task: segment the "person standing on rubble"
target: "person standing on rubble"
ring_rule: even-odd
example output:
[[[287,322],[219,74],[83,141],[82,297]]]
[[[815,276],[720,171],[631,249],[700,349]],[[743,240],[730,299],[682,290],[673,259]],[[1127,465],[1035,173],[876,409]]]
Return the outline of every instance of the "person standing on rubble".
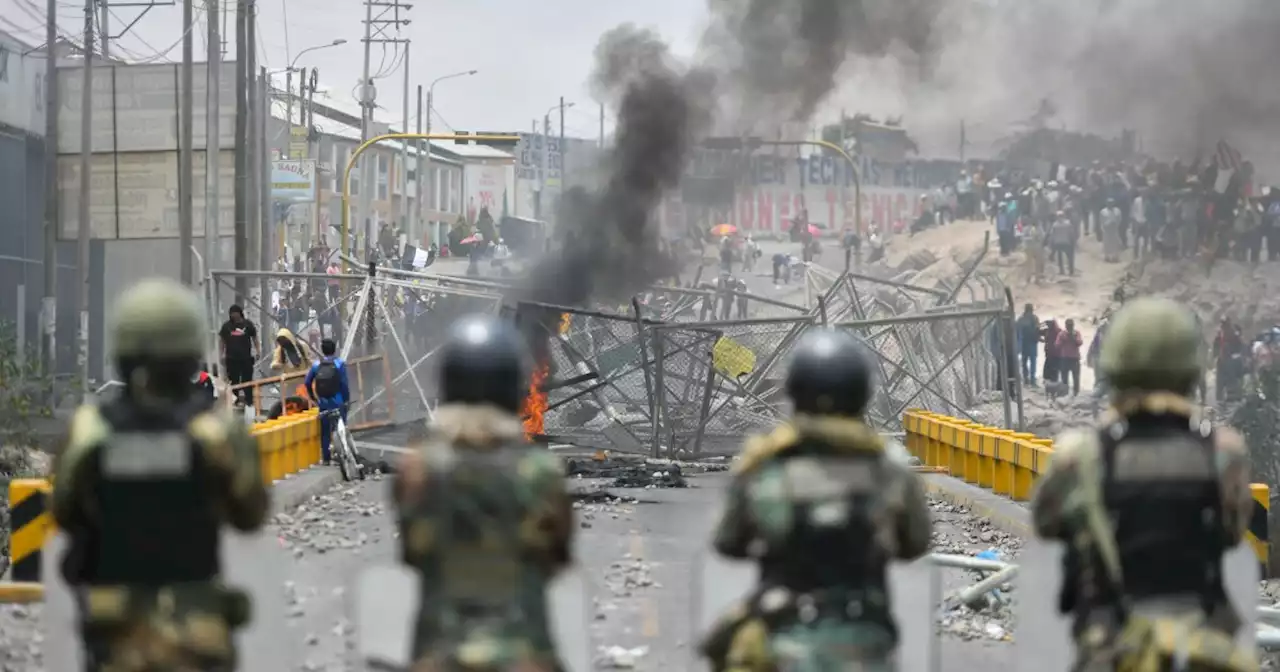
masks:
[[[564,668],[554,647],[547,601],[549,584],[572,563],[573,505],[565,487],[565,471],[558,457],[526,442],[519,411],[528,393],[532,362],[520,333],[492,315],[465,317],[454,324],[439,353],[441,402],[429,431],[401,460],[392,495],[398,517],[400,560],[420,574],[422,595],[413,633],[412,656],[415,670],[558,672]]]
[[[1129,304],[1117,312],[1101,348],[1100,365],[1111,386],[1111,404],[1096,429],[1071,430],[1055,439],[1053,462],[1037,484],[1031,503],[1034,532],[1041,538],[1066,543],[1058,611],[1073,618],[1077,670],[1176,670],[1235,671],[1258,670],[1256,656],[1233,642],[1240,621],[1227,597],[1221,569],[1223,555],[1243,540],[1253,505],[1243,438],[1228,428],[1211,426],[1190,398],[1202,374],[1201,341],[1194,317],[1177,303],[1163,299],[1143,298]]]
[[[1040,320],[1034,311],[1033,304],[1027,303],[1022,314],[1017,320],[1015,326],[1019,351],[1019,361],[1023,378],[1031,388],[1037,387],[1036,378],[1037,358],[1040,339]]]
[[[174,281],[158,279],[143,281],[126,291],[115,308],[111,357],[125,384],[124,392],[99,405],[89,403],[76,410],[64,447],[55,460],[51,515],[70,540],[60,568],[64,578],[78,598],[79,624],[88,670],[236,670],[235,630],[250,620],[250,595],[223,585],[219,548],[222,525],[228,524],[244,533],[261,529],[269,510],[269,494],[260,474],[257,445],[242,420],[212,410],[190,380],[199,370],[207,327],[199,297]]]
[[[780,670],[894,669],[898,639],[888,591],[888,566],[891,561],[911,561],[928,552],[932,525],[923,486],[916,474],[887,457],[881,436],[862,419],[875,391],[873,355],[853,336],[837,329],[820,329],[807,333],[797,345],[786,379],[787,393],[794,403],[794,418],[769,434],[748,439],[729,491],[727,508],[715,531],[714,550],[727,558],[753,561],[760,565],[760,583],[747,598],[721,617],[699,648],[714,670],[726,672],[772,672]]]

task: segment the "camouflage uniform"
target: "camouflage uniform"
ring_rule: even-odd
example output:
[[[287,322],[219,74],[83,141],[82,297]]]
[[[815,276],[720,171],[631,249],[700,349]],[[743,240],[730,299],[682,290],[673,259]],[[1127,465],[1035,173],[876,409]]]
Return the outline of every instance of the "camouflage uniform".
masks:
[[[835,670],[889,671],[896,669],[897,628],[892,615],[887,570],[890,560],[915,560],[928,550],[932,525],[922,485],[915,473],[886,457],[880,435],[857,417],[871,396],[869,389],[845,409],[818,413],[831,396],[809,395],[819,403],[807,404],[793,391],[798,413],[791,422],[766,435],[749,439],[735,473],[726,510],[715,532],[714,549],[725,557],[757,561],[761,572],[761,583],[745,601],[723,615],[701,645],[714,670],[729,672],[825,672]],[[851,373],[835,365],[832,377]],[[850,380],[870,374],[853,370]]]
[[[1220,574],[1222,554],[1242,541],[1252,508],[1246,452],[1241,436],[1228,428],[1212,428],[1189,399],[1200,378],[1202,354],[1194,317],[1172,301],[1142,298],[1125,306],[1113,320],[1101,348],[1100,367],[1112,386],[1112,403],[1098,429],[1068,431],[1055,440],[1052,464],[1038,482],[1032,505],[1033,524],[1039,537],[1066,543],[1059,611],[1072,615],[1077,651],[1076,670],[1159,672],[1175,652],[1191,656],[1190,670],[1246,670],[1258,667],[1245,651],[1237,651],[1231,639],[1240,623],[1225,594]]]
[[[52,512],[57,525],[68,534],[69,542],[61,573],[77,595],[88,670],[135,672],[158,670],[235,670],[234,630],[249,619],[248,597],[220,582],[220,526],[226,522],[242,532],[260,529],[268,512],[268,494],[260,476],[256,443],[240,420],[206,410],[207,402],[195,394],[189,378],[198,368],[204,334],[203,310],[195,296],[174,282],[153,279],[128,290],[117,306],[114,345],[117,368],[126,382],[125,393],[105,404],[82,406],[73,417],[67,441],[55,461]]]
[[[447,402],[438,409],[427,440],[402,460],[393,494],[400,533],[402,561],[420,572],[422,592],[413,641],[414,671],[549,671],[562,670],[551,631],[546,599],[552,580],[571,563],[573,516],[562,464],[555,455],[525,442],[522,422],[514,411],[523,395],[515,396],[520,377],[510,380],[510,393],[485,404],[480,400],[494,391],[478,384],[470,395],[465,386],[486,378],[501,381],[503,373],[482,368],[511,353],[486,354],[483,347],[455,342],[442,349],[442,396]],[[482,318],[472,318],[497,331],[504,326]],[[470,381],[464,373],[474,365]]]

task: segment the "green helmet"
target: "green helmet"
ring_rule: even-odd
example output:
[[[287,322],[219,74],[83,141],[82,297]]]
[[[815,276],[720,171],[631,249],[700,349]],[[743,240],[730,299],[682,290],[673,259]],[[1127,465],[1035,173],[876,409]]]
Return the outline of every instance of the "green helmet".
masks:
[[[113,316],[113,350],[115,359],[141,357],[173,359],[190,357],[198,360],[203,356],[207,331],[204,306],[196,295],[176,281],[165,279],[150,279],[142,281],[125,291],[116,304]]]
[[[1159,298],[1141,298],[1127,304],[1113,317],[1102,343],[1099,361],[1101,371],[1116,388],[1134,387],[1148,389],[1179,390],[1194,384],[1202,373],[1202,339],[1193,313],[1175,302]]]

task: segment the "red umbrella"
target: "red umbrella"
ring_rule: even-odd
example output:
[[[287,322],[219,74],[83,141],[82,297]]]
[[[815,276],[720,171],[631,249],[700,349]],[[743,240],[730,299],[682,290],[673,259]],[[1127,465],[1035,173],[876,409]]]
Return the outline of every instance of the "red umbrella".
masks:
[[[458,244],[471,244],[477,242],[479,238],[477,234],[473,234],[473,235],[463,239]]]
[[[817,236],[821,234],[821,229],[813,225],[809,225],[808,232],[810,235]]]

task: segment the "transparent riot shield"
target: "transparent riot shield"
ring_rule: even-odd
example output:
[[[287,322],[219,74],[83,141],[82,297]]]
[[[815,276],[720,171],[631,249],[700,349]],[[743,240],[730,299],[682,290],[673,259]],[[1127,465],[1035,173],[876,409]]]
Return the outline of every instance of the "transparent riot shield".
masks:
[[[1070,631],[1071,619],[1058,613],[1058,598],[1062,583],[1062,559],[1064,547],[1060,542],[1049,542],[1036,538],[1028,538],[1018,556],[1019,572],[1015,585],[1018,617],[1014,639],[1015,647],[1015,669],[1042,672],[1067,672],[1074,659],[1074,648]]]
[[[897,656],[899,669],[936,672],[937,643],[933,625],[940,599],[939,570],[926,558],[911,563],[891,565],[889,572],[889,592],[893,601],[892,612],[900,632],[900,642]],[[701,641],[716,624],[718,619],[751,593],[758,579],[758,568],[752,563],[727,559],[709,550],[694,559],[698,566],[693,575],[698,584],[691,593],[700,597],[694,603],[695,612],[690,620],[698,629],[695,641]]]
[[[417,572],[401,564],[367,567],[356,577],[350,608],[357,631],[356,644],[357,654],[369,670],[407,670],[411,664],[413,628],[418,612],[421,592],[420,577]],[[553,637],[562,662],[568,672],[591,672],[591,661],[589,619],[592,589],[582,570],[576,566],[566,570],[552,585],[547,599]]]
[[[1062,582],[1063,544],[1028,538],[1019,557],[1020,571],[1017,589],[1019,616],[1015,640],[1017,669],[1035,669],[1039,672],[1066,672],[1074,658],[1074,648],[1070,633],[1070,617],[1058,614],[1058,597]],[[1249,544],[1242,544],[1225,555],[1222,562],[1226,592],[1242,623],[1237,638],[1241,646],[1256,650],[1259,568],[1258,560]]]
[[[237,669],[247,672],[277,672],[291,668],[298,659],[298,646],[286,630],[284,600],[281,588],[285,579],[283,572],[287,559],[273,536],[269,534],[244,535],[228,532],[223,534],[222,559],[227,584],[248,593],[252,602],[251,622],[237,633],[235,639],[240,663]],[[74,595],[62,578],[59,566],[68,541],[60,531],[50,535],[43,548],[41,574],[45,587],[45,659],[48,670],[62,672],[84,669],[84,657],[78,627],[79,611]]]
[[[1253,651],[1258,655],[1257,639],[1259,596],[1258,586],[1261,579],[1260,563],[1250,544],[1243,542],[1223,556],[1223,572],[1226,592],[1240,619],[1241,625],[1237,635],[1237,641],[1240,646]]]
[[[50,532],[42,549],[41,562],[41,576],[44,586],[44,599],[43,624],[44,629],[43,656],[46,669],[58,672],[69,672],[85,669],[78,625],[78,608],[73,594],[63,579],[60,569],[60,563],[67,546],[67,540],[64,533],[55,530]]]
[[[939,672],[940,646],[936,633],[935,622],[941,599],[941,570],[927,556],[911,563],[895,563],[890,568],[890,592],[893,602],[893,614],[900,633],[900,639],[897,657],[898,669]]]

